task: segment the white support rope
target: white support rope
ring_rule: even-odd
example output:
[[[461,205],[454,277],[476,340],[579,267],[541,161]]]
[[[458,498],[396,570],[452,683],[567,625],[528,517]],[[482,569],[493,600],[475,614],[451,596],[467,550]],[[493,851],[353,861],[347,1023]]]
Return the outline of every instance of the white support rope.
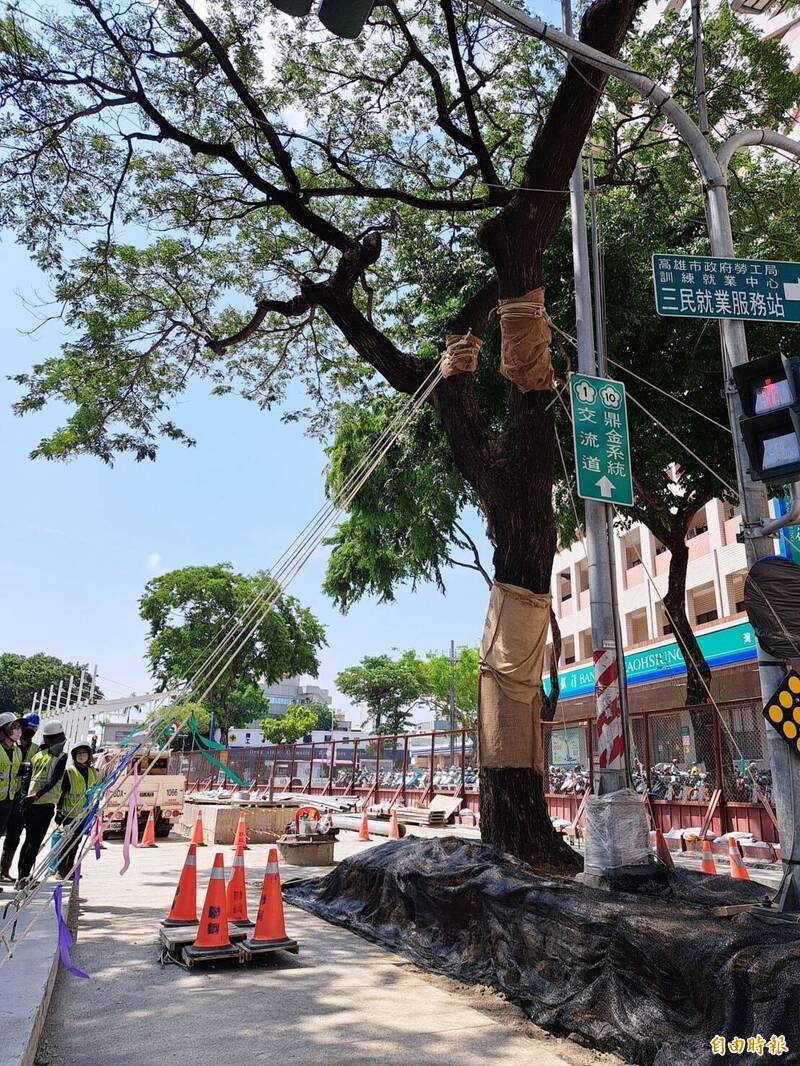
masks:
[[[199,700],[205,699],[250,638],[251,629],[258,626],[282,596],[285,590],[350,504],[412,419],[426,402],[441,379],[441,368],[438,361],[415,392],[387,425],[367,454],[347,477],[332,501],[323,507],[279,559],[278,564],[264,581],[264,586],[233,623],[225,636],[206,658],[190,680],[182,687],[177,699],[170,703],[169,710],[186,703],[202,684],[206,685]],[[76,833],[83,831],[83,826],[77,819],[62,836],[55,848],[50,849],[33,874],[34,887],[21,890],[13,900],[16,909],[14,917],[0,927],[0,942],[6,949],[6,955],[0,962],[1,967],[12,954],[11,943],[20,943],[40,917],[36,915],[21,935],[9,942],[10,931],[16,924],[21,910],[33,900],[47,879],[49,867],[71,843]],[[157,758],[169,751],[171,734],[139,781],[149,773]],[[150,737],[166,723],[166,716],[162,715],[149,725]],[[108,801],[108,786],[101,791],[97,807],[99,813]],[[234,646],[219,669],[219,660],[232,641]],[[141,742],[128,754],[132,759],[141,747]],[[107,782],[113,781],[113,767]],[[79,858],[73,865],[70,876],[78,864]],[[183,726],[190,717],[187,711]],[[236,643],[237,633],[242,637]]]

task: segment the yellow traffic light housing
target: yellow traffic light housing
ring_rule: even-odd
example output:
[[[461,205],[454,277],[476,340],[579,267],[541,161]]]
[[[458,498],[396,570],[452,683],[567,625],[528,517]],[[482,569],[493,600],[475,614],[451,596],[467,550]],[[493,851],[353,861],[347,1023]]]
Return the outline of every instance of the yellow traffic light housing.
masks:
[[[764,715],[766,719],[790,747],[800,754],[800,674],[791,669],[764,708]]]

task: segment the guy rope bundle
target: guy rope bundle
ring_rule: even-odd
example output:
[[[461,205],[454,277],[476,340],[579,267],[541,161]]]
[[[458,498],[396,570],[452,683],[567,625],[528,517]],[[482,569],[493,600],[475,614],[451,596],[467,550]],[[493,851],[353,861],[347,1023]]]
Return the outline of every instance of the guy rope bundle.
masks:
[[[12,956],[15,946],[28,935],[42,911],[37,912],[22,932],[17,931],[21,914],[36,897],[50,876],[48,866],[69,847],[79,832],[86,838],[78,851],[72,872],[79,865],[87,848],[94,821],[108,802],[112,788],[140,751],[150,743],[157,741],[158,753],[139,778],[140,782],[150,772],[158,757],[168,752],[172,738],[189,720],[191,709],[185,709],[182,718],[179,713],[188,703],[204,701],[239,653],[253,631],[280,600],[286,589],[338,521],[406,428],[423,407],[442,378],[442,370],[438,360],[417,389],[398,410],[358,465],[347,476],[335,495],[322,507],[285,551],[265,577],[261,589],[233,620],[227,632],[199,665],[194,674],[180,686],[174,699],[150,725],[141,740],[120,758],[107,777],[87,793],[87,819],[78,819],[64,831],[58,843],[34,868],[28,886],[20,889],[13,901],[13,914],[0,921],[0,968]]]

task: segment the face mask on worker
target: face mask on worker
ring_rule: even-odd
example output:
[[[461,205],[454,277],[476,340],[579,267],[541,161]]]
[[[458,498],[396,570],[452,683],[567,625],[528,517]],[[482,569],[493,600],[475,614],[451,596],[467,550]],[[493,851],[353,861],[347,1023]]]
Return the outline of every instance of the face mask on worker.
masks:
[[[55,756],[60,756],[63,752],[65,747],[65,743],[66,742],[62,741],[57,743],[50,746],[49,749],[50,753]]]

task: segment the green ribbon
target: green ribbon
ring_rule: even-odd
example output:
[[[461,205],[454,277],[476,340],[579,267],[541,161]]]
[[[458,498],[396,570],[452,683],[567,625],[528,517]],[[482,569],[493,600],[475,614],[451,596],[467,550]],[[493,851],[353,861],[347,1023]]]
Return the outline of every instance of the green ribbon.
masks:
[[[193,712],[187,724],[187,729],[194,736],[198,743],[198,749],[200,753],[206,760],[219,769],[230,779],[241,788],[246,789],[248,784],[241,777],[215,757],[208,752],[213,751],[224,751],[226,746],[201,735],[198,722]]]

